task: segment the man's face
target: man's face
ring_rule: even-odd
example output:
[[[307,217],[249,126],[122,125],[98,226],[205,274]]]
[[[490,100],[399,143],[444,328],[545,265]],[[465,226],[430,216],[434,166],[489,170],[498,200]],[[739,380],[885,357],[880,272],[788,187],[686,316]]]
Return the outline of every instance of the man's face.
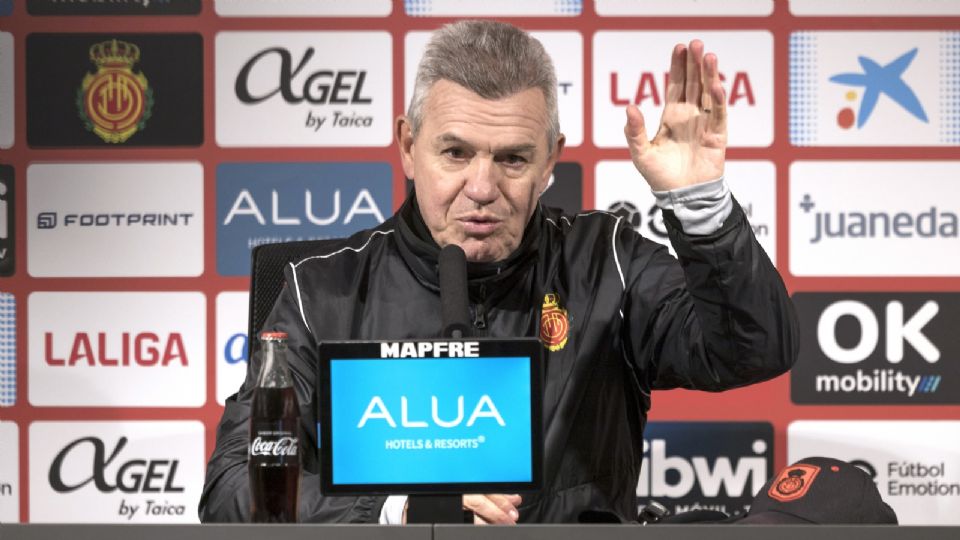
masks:
[[[435,241],[442,247],[449,244],[462,246],[470,262],[493,262],[505,259],[519,246],[526,225],[534,210],[540,194],[546,186],[563,143],[562,135],[553,148],[548,147],[547,134],[548,124],[545,100],[540,89],[528,89],[501,100],[488,100],[453,82],[442,80],[433,85],[425,101],[419,134],[413,139],[408,120],[403,116],[397,120],[397,135],[405,175],[414,181],[421,214]]]

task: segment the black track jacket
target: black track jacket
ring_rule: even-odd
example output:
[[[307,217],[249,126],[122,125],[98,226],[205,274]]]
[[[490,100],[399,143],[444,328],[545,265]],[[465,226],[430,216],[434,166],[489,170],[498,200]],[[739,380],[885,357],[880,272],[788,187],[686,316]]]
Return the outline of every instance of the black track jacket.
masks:
[[[544,490],[523,495],[520,522],[573,522],[584,509],[612,512],[627,520],[636,519],[636,488],[642,460],[642,436],[652,390],[678,388],[719,391],[765,380],[786,372],[796,359],[798,344],[796,315],[780,277],[756,239],[737,202],[720,230],[705,236],[686,235],[671,210],[662,212],[679,262],[659,244],[642,237],[620,218],[600,210],[566,218],[553,209],[538,207],[516,252],[499,264],[468,264],[471,311],[477,336],[539,336],[544,295],[553,293],[570,321],[566,344],[556,352],[544,348]],[[359,232],[329,251],[309,257],[286,268],[286,286],[264,327],[289,333],[289,359],[301,408],[303,472],[299,518],[305,522],[377,522],[385,497],[323,497],[319,492],[315,398],[318,340],[438,338],[441,326],[437,266],[438,248],[427,231],[412,194],[397,214],[375,229]],[[245,384],[226,403],[200,504],[202,521],[248,521],[247,449],[250,402],[260,361],[252,357]]]

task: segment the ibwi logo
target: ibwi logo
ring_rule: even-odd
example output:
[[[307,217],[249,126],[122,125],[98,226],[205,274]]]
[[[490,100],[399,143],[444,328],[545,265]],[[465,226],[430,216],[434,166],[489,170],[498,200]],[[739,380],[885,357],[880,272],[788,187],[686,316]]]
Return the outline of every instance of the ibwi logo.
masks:
[[[218,272],[223,275],[246,275],[249,271],[250,250],[260,244],[281,242],[345,237],[357,231],[379,225],[392,214],[392,171],[387,163],[226,163],[217,167],[217,242]]]
[[[736,422],[651,422],[645,427],[643,447],[644,455],[637,489],[638,503],[642,506],[653,500],[662,503],[673,513],[695,510],[718,510],[731,515],[741,514],[749,508],[753,498],[773,472],[773,429],[769,423]]]
[[[954,98],[960,86],[960,32],[798,32],[790,36],[790,136],[792,144],[800,146],[877,146],[927,146],[960,144],[960,102]],[[904,129],[909,129],[909,140],[904,140]]]
[[[864,293],[857,294],[798,293],[793,297],[800,319],[803,342],[817,345],[801,349],[800,359],[791,374],[791,396],[796,403],[960,403],[959,378],[947,367],[960,353],[960,347],[950,323],[960,315],[960,295],[949,293]]]

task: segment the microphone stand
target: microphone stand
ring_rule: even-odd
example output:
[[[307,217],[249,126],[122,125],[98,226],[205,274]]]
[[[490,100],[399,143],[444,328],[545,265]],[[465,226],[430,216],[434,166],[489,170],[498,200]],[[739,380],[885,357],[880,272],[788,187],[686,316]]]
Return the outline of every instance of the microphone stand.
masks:
[[[458,245],[447,245],[441,250],[438,266],[443,326],[442,336],[456,340],[464,339],[469,328],[467,283],[466,278],[466,261],[464,252]],[[417,494],[408,496],[407,523],[426,523],[430,524],[443,523],[473,523],[473,512],[463,509],[462,502],[463,494]]]

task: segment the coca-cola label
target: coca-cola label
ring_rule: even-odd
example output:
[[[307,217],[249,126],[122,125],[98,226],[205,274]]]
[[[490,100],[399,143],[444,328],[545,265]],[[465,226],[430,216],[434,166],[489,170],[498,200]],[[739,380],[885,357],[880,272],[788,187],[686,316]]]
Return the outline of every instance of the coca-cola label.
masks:
[[[298,438],[290,436],[283,436],[277,437],[271,433],[269,437],[258,436],[251,442],[250,451],[250,456],[297,456],[298,442]]]

